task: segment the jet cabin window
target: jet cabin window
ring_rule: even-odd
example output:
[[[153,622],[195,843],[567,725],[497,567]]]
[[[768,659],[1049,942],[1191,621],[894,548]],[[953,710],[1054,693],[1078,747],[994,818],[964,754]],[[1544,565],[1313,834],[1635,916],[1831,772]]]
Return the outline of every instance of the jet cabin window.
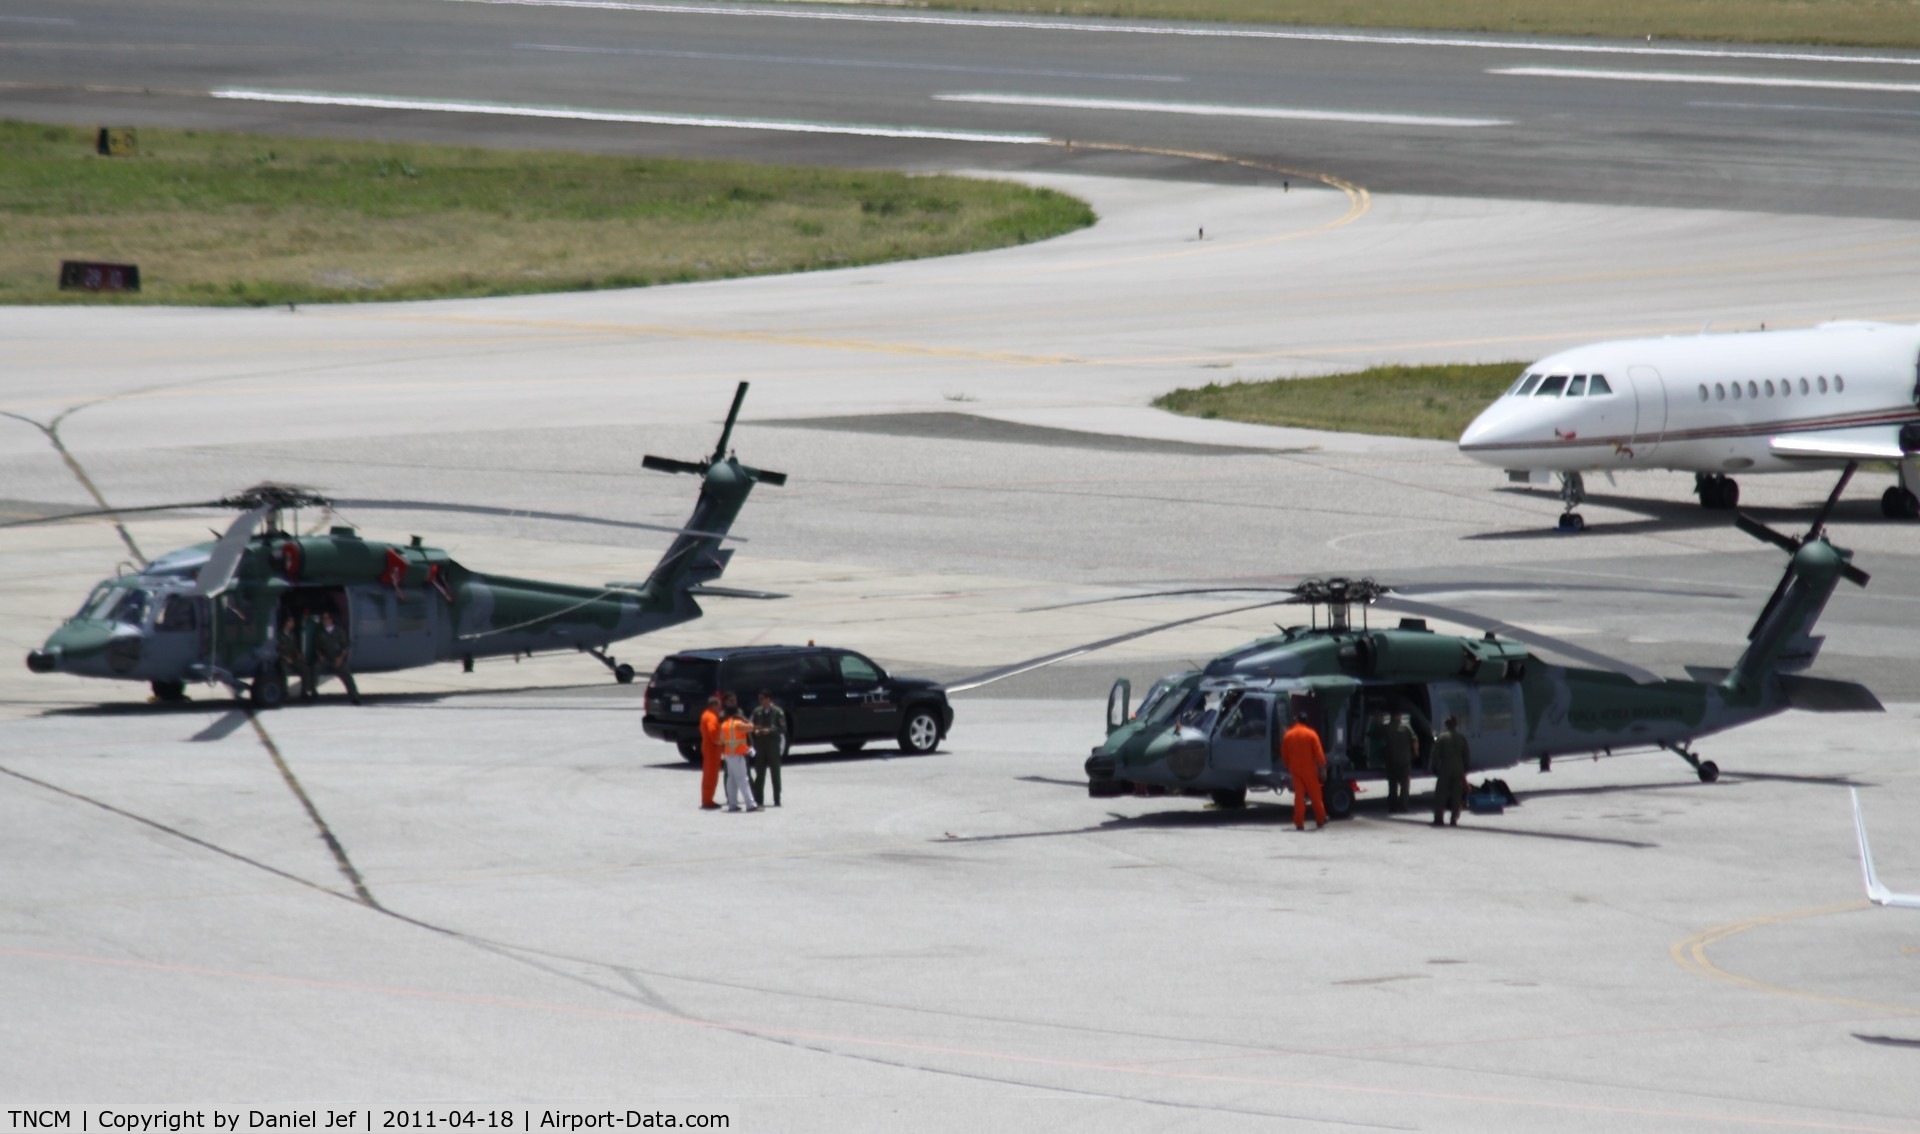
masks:
[[[1568,375],[1550,375],[1543,380],[1534,392],[1534,396],[1559,396],[1562,390],[1567,385]]]

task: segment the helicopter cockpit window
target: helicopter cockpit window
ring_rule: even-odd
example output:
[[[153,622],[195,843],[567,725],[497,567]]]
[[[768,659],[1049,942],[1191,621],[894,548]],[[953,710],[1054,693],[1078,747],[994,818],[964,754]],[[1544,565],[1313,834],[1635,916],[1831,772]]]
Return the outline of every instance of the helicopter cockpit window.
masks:
[[[1266,714],[1267,703],[1263,700],[1253,699],[1242,699],[1230,711],[1222,725],[1220,735],[1225,738],[1236,739],[1264,739],[1268,733]]]
[[[104,618],[111,607],[111,603],[106,601],[108,597],[116,594],[116,589],[109,583],[103,582],[95,586],[86,599],[79,607],[75,617],[85,617]]]
[[[183,631],[196,629],[197,621],[194,601],[190,596],[182,594],[171,594],[165,598],[155,624],[156,629],[163,631]]]
[[[1550,375],[1543,380],[1533,392],[1533,396],[1559,396],[1568,382],[1568,375]]]
[[[149,602],[149,595],[144,590],[130,588],[119,593],[112,605],[103,615],[96,610],[96,616],[131,625],[141,625],[145,619]],[[101,605],[105,605],[105,599]]]

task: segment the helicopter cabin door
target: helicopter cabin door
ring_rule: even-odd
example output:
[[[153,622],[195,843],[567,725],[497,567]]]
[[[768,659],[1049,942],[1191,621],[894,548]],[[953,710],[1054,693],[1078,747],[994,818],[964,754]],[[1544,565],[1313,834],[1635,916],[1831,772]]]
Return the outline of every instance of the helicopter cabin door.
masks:
[[[1270,772],[1273,765],[1273,700],[1265,693],[1249,693],[1241,696],[1223,715],[1216,729],[1210,745],[1209,762],[1215,770],[1237,772]]]
[[[153,616],[153,632],[148,641],[145,653],[151,671],[172,677],[183,673],[189,665],[202,661],[208,653],[210,628],[206,616],[206,600],[187,593],[175,592],[162,595]]]
[[[1502,682],[1477,687],[1477,713],[1474,732],[1471,736],[1472,758],[1471,763],[1474,768],[1502,768],[1521,762],[1526,735],[1521,688],[1518,682]]]
[[[436,622],[442,615],[435,592],[426,588],[409,589],[397,594],[383,585],[351,590],[351,664],[355,670],[366,672],[388,671],[429,664],[437,660]]]

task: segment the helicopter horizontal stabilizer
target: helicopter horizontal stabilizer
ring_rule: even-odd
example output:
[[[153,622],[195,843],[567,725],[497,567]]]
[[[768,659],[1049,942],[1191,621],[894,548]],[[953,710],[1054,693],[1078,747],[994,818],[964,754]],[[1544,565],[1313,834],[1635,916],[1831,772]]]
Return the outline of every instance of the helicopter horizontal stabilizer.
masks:
[[[713,586],[705,584],[697,584],[688,588],[688,593],[697,597],[713,597],[767,600],[775,600],[789,598],[789,594]]]
[[[1719,684],[1725,681],[1732,671],[1729,667],[1715,667],[1688,665],[1683,668],[1691,680],[1705,684]]]
[[[1870,690],[1860,683],[1790,674],[1780,676],[1781,687],[1791,708],[1812,712],[1884,712],[1884,706]]]

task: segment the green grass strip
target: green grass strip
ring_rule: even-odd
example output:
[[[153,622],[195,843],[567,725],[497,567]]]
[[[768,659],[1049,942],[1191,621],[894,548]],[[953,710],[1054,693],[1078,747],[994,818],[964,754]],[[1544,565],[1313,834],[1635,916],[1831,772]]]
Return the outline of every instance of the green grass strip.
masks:
[[[965,10],[1202,21],[1483,32],[1509,34],[1610,37],[1903,48],[1920,47],[1920,0],[932,0],[931,7]]]
[[[1156,407],[1191,416],[1345,432],[1392,435],[1455,441],[1474,417],[1513,383],[1528,363],[1515,361],[1486,364],[1444,364],[1424,366],[1386,366],[1324,377],[1218,384],[1175,390],[1155,400]]]
[[[995,248],[1047,238],[1089,225],[1096,218],[1086,203],[1060,193],[996,181],[869,171],[139,129],[137,156],[97,157],[93,130],[0,121],[0,304],[109,303],[243,305],[468,297],[623,287],[845,267]],[[143,291],[123,297],[56,290],[61,260],[121,261],[139,266]]]

